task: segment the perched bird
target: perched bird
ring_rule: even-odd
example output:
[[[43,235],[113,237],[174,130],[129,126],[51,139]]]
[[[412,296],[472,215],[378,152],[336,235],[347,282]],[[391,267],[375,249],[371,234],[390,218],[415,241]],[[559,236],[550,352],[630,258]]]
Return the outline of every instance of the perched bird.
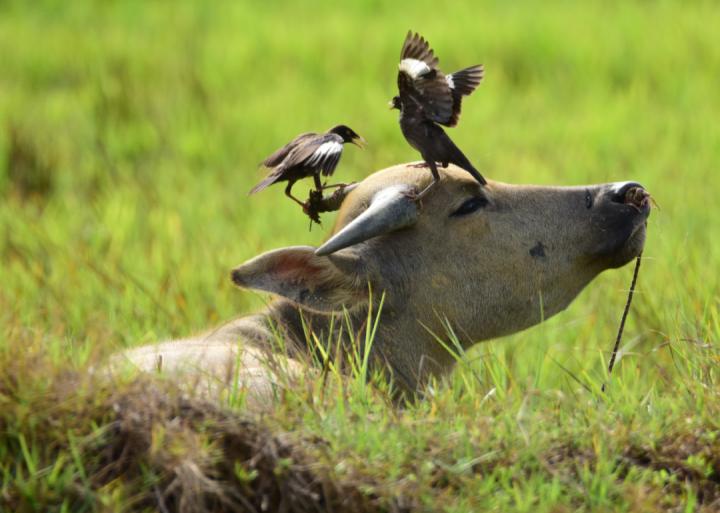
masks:
[[[466,170],[482,185],[486,184],[485,180],[438,124],[451,127],[457,124],[461,110],[462,97],[472,93],[483,78],[483,67],[479,64],[445,76],[438,68],[438,59],[426,40],[417,33],[408,32],[402,48],[397,82],[399,94],[392,99],[390,107],[400,110],[399,123],[404,136],[410,145],[419,151],[424,161],[423,167],[429,166],[435,181],[417,195],[419,199],[440,179],[437,167],[438,162],[445,168],[451,162]]]
[[[261,165],[271,169],[267,177],[253,188],[249,194],[256,193],[277,182],[287,181],[286,195],[305,208],[307,205],[292,195],[291,190],[295,182],[306,177],[313,176],[316,190],[321,192],[325,188],[334,187],[334,185],[328,186],[321,184],[320,175],[328,176],[332,175],[340,159],[343,149],[343,144],[349,142],[361,147],[365,140],[350,128],[344,125],[338,125],[323,133],[303,133],[265,159]]]

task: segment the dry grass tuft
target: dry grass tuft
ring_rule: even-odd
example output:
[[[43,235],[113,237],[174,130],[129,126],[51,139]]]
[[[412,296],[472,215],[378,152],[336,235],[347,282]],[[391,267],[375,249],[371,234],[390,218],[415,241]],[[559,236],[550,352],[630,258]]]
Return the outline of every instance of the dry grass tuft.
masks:
[[[184,394],[170,383],[143,378],[126,383],[112,383],[84,369],[54,372],[57,368],[36,343],[29,341],[23,352],[13,350],[0,352],[4,372],[0,379],[0,447],[0,486],[0,511],[48,510],[64,504],[73,511],[94,510],[115,502],[132,511],[149,509],[165,512],[247,511],[310,512],[337,511],[410,511],[402,498],[380,496],[368,490],[380,489],[378,478],[355,474],[336,475],[328,443],[319,437],[303,437],[280,433],[255,417],[226,410],[217,405]]]
[[[676,478],[668,483],[664,491],[670,494],[681,494],[685,485],[691,484],[696,493],[698,503],[711,511],[720,511],[720,432],[704,429],[698,429],[692,432],[679,432],[662,439],[659,443],[630,445],[623,456],[628,465],[651,468],[656,471],[663,471]]]

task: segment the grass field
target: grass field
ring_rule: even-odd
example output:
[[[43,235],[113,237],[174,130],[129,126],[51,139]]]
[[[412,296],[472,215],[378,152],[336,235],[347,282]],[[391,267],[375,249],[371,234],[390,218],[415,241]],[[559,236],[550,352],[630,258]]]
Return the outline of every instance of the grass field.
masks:
[[[0,511],[96,511],[232,509],[261,504],[262,494],[296,498],[285,506],[311,511],[298,490],[309,483],[328,497],[321,509],[482,511],[720,511],[720,203],[720,93],[720,7],[714,2],[330,2],[102,2],[0,1],[0,503]],[[88,372],[106,355],[129,346],[190,334],[262,306],[266,297],[233,289],[227,270],[262,251],[287,245],[320,243],[332,223],[313,230],[277,187],[249,198],[246,193],[259,178],[256,163],[295,134],[346,122],[370,142],[365,152],[349,147],[336,176],[357,180],[377,169],[418,158],[402,137],[387,102],[394,93],[396,58],[408,27],[428,36],[447,70],[482,62],[487,78],[465,105],[461,124],[450,134],[486,177],[507,182],[569,185],[634,179],[647,186],[660,206],[650,217],[644,263],[619,362],[606,395],[599,390],[632,273],[631,266],[601,275],[566,311],[534,329],[476,347],[446,383],[437,384],[427,400],[395,411],[385,395],[356,378],[343,383],[336,393],[318,396],[316,387],[290,394],[273,415],[253,418],[235,402],[216,409],[175,393],[164,383],[97,385]],[[251,453],[264,450],[264,459],[248,462]]]

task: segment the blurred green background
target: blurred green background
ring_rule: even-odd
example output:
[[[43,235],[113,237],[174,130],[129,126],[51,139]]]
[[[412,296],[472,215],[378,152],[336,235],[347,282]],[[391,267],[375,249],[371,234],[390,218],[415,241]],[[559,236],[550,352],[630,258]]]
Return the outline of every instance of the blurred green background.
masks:
[[[320,243],[332,225],[332,215],[311,231],[296,205],[286,199],[280,185],[249,198],[246,191],[261,178],[258,162],[298,133],[347,123],[370,142],[365,152],[349,146],[336,173],[338,180],[358,180],[379,169],[418,158],[403,138],[387,102],[394,94],[399,51],[408,28],[428,37],[447,72],[479,62],[486,66],[485,81],[464,103],[461,123],[450,134],[484,176],[504,182],[570,185],[635,179],[645,185],[659,204],[650,217],[645,257],[619,360],[607,395],[599,392],[632,273],[630,266],[602,274],[565,312],[531,330],[477,346],[444,386],[428,389],[427,399],[398,412],[380,395],[371,400],[362,376],[339,394],[290,393],[265,420],[278,431],[294,433],[304,448],[321,440],[324,465],[333,478],[373,477],[366,491],[390,500],[400,493],[436,511],[628,511],[717,509],[719,473],[720,234],[720,122],[720,5],[716,2],[565,1],[479,2],[474,0],[393,2],[20,1],[0,0],[0,368],[0,498],[35,511],[105,508],[126,511],[141,497],[155,497],[158,453],[138,454],[143,480],[124,475],[101,489],[90,490],[85,476],[104,471],[89,442],[105,444],[123,388],[100,390],[84,378],[99,358],[126,346],[191,334],[263,306],[266,296],[233,288],[228,269],[261,252],[288,245]],[[199,430],[197,441],[211,456],[193,455],[189,437],[169,443],[165,453],[216,462],[222,460]]]
[[[651,215],[644,268],[629,332],[648,351],[669,338],[717,336],[719,245],[717,241],[720,140],[720,46],[717,38],[720,10],[714,2],[290,2],[100,2],[78,1],[0,2],[0,331],[8,341],[27,336],[58,342],[54,347],[112,348],[194,332],[262,305],[263,296],[235,290],[228,279],[229,268],[263,251],[285,245],[319,243],[333,223],[327,215],[322,229],[308,230],[307,220],[276,186],[250,198],[246,192],[263,175],[256,167],[265,156],[298,133],[346,122],[370,142],[365,152],[349,146],[335,176],[342,180],[358,180],[376,170],[418,157],[403,139],[386,101],[394,94],[398,54],[409,27],[428,37],[446,71],[481,62],[486,66],[486,80],[465,103],[462,121],[450,134],[486,177],[516,183],[575,184],[637,179],[651,191],[661,207]],[[517,337],[535,358],[574,352],[577,366],[598,364],[593,355],[609,350],[630,278],[630,269],[604,274],[571,308],[548,324]]]

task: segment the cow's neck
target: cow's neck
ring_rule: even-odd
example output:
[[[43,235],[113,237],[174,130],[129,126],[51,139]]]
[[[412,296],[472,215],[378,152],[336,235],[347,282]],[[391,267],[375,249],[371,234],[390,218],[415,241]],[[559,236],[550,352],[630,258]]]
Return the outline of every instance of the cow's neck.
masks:
[[[429,375],[440,376],[452,369],[454,361],[448,353],[421,324],[413,320],[403,321],[404,316],[384,307],[372,345],[372,353],[375,363],[391,369],[395,383],[406,391],[416,391]],[[281,335],[291,349],[307,354],[317,352],[315,339],[326,345],[330,344],[332,353],[340,340],[346,350],[359,348],[361,352],[364,347],[368,322],[368,308],[361,308],[342,314],[320,314],[299,308],[295,303],[284,299],[277,299],[261,315],[271,339],[276,339],[275,333]],[[413,341],[411,351],[403,341]],[[352,326],[353,337],[348,336],[348,325]],[[372,315],[371,324],[376,320],[376,313]],[[311,332],[315,337],[308,336]]]

